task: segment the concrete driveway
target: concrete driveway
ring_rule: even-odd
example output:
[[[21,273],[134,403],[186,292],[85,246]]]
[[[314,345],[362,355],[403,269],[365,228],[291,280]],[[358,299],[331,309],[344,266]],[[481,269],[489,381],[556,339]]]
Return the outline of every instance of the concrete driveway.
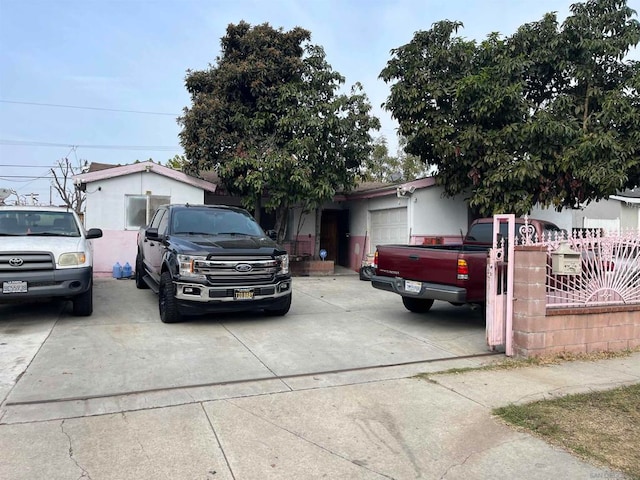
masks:
[[[620,362],[606,366],[594,378],[592,365],[582,366],[582,374],[571,369],[550,378],[535,371],[524,380],[519,372],[495,371],[475,381],[477,372],[428,381],[412,377],[418,373],[477,366],[502,357],[488,356],[484,338],[484,321],[479,312],[437,303],[429,314],[417,315],[405,311],[398,296],[377,290],[353,276],[295,279],[292,311],[282,319],[253,314],[200,317],[181,324],[165,325],[158,320],[156,297],[149,291],[138,291],[130,280],[97,279],[95,290],[95,314],[89,318],[73,318],[68,304],[58,303],[0,307],[0,476],[3,480],[66,479],[178,480],[351,479],[416,479],[604,478],[616,473],[591,466],[531,436],[512,430],[490,416],[491,399],[515,400],[580,384],[584,388],[632,381],[638,378],[637,367]]]
[[[5,421],[19,411],[33,410],[40,404],[71,406],[93,400],[103,404],[111,399],[136,396],[163,395],[185,389],[220,389],[243,386],[251,391],[281,389],[292,383],[322,378],[330,374],[351,378],[387,367],[386,374],[395,375],[388,368],[414,366],[424,370],[422,363],[489,353],[484,338],[484,320],[480,312],[437,302],[429,314],[412,314],[404,309],[398,296],[375,289],[354,275],[341,276],[295,278],[293,303],[290,313],[283,317],[267,317],[259,313],[212,315],[190,318],[184,323],[167,325],[159,322],[156,297],[150,290],[137,290],[131,280],[95,279],[94,315],[87,318],[72,317],[69,304],[58,302],[33,305],[0,305],[0,334],[4,340],[0,346],[0,398],[4,399]]]

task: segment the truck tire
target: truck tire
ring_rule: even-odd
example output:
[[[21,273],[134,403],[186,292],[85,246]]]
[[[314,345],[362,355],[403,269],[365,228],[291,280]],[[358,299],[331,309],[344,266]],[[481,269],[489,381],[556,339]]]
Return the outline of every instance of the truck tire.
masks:
[[[265,309],[265,314],[269,316],[283,316],[288,313],[290,309],[292,296],[290,293],[285,299],[278,303],[276,307],[272,308]]]
[[[406,297],[403,296],[402,299],[403,304],[408,311],[415,313],[424,313],[428,312],[434,303],[434,299],[426,299]]]
[[[91,281],[89,287],[85,292],[76,296],[72,299],[73,309],[73,314],[76,316],[88,316],[92,315],[93,310],[92,293],[93,288],[93,284]]]
[[[374,268],[370,266],[362,266],[359,271],[359,279],[365,281],[370,281],[374,273]]]
[[[142,258],[139,252],[136,257],[135,270],[135,284],[138,289],[148,289],[149,287],[143,278],[145,274],[143,265]]]
[[[181,321],[181,316],[178,310],[175,294],[175,289],[170,272],[166,271],[162,273],[159,288],[159,310],[161,321],[164,323],[175,323]]]

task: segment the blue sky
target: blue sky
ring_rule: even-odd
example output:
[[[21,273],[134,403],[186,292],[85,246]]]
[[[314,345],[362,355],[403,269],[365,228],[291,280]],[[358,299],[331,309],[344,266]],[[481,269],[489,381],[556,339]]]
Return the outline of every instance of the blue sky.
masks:
[[[0,187],[11,188],[26,196],[37,192],[40,202],[49,203],[50,180],[31,178],[48,175],[48,170],[66,156],[76,165],[81,161],[123,164],[150,158],[163,162],[181,152],[177,135],[181,129],[175,119],[190,102],[183,83],[187,69],[206,69],[220,52],[219,42],[228,24],[244,20],[254,25],[265,22],[288,30],[298,25],[311,31],[313,43],[323,46],[330,65],[346,78],[346,87],[361,81],[382,125],[381,132],[395,150],[395,122],[380,106],[388,95],[388,86],[377,77],[390,57],[390,50],[409,42],[416,31],[429,29],[433,22],[446,19],[463,21],[465,27],[460,33],[467,38],[482,39],[493,30],[509,36],[522,23],[539,20],[545,12],[556,11],[560,20],[567,17],[572,0],[245,0],[0,0]],[[31,105],[14,102],[92,107],[84,109]],[[640,11],[640,0],[629,0],[628,5]],[[109,109],[156,113],[152,114],[116,112]]]

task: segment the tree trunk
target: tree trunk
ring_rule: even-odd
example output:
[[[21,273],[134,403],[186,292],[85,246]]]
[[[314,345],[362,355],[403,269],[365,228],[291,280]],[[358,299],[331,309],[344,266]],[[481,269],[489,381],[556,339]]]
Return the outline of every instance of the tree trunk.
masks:
[[[262,200],[260,195],[256,196],[254,212],[254,217],[258,224],[260,224],[261,218],[261,208],[262,204],[261,200]]]
[[[322,208],[318,206],[315,210],[315,240],[313,256],[316,260],[320,258],[319,255],[321,236],[321,228]]]
[[[277,234],[277,241],[281,244],[285,240],[287,233],[288,229],[289,217],[289,209],[288,205],[282,205],[276,208],[276,216],[274,229],[276,230]]]

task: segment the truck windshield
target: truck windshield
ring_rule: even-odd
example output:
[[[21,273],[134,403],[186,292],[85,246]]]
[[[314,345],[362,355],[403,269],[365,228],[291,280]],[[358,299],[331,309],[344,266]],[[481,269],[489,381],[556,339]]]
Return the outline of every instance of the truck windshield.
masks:
[[[0,214],[0,235],[11,236],[63,236],[80,237],[80,232],[72,213],[67,212],[34,211],[8,210],[3,210]]]
[[[265,236],[264,232],[254,219],[249,215],[238,211],[228,210],[184,208],[175,212],[172,221],[172,229],[173,234],[186,234],[227,235]]]

